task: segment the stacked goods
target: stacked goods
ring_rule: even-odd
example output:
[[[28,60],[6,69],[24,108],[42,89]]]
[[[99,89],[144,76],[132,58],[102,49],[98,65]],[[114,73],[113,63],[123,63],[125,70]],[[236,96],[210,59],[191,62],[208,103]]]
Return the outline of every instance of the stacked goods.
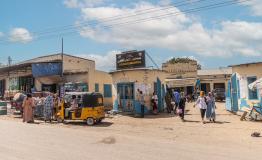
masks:
[[[23,102],[23,101],[26,96],[25,94],[21,93],[16,93],[13,98],[13,101],[18,102]]]
[[[0,101],[0,115],[7,115],[7,103],[2,101]]]

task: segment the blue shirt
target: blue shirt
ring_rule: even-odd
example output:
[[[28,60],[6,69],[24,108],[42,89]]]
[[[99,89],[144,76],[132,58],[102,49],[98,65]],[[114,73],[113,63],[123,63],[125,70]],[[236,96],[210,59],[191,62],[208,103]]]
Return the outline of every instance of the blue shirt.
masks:
[[[181,98],[180,95],[180,93],[176,91],[174,92],[173,93],[173,100],[175,103],[179,103]]]

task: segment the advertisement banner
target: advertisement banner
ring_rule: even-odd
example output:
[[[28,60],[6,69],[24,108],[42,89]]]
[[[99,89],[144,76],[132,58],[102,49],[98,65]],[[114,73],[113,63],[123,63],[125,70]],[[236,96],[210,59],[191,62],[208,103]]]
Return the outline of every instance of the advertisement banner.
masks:
[[[46,76],[61,75],[62,73],[62,63],[58,62],[53,62],[51,63],[40,63],[32,64],[32,71],[33,77],[42,77]]]
[[[129,52],[124,52],[121,54],[117,54],[116,57],[116,66],[117,70],[133,68],[140,68],[145,67],[145,51],[131,51]]]

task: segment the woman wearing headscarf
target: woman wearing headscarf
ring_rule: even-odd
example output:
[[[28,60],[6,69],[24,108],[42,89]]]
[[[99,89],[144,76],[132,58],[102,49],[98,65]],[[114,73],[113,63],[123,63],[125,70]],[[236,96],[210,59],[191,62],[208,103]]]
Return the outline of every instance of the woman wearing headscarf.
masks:
[[[35,106],[34,101],[31,95],[32,94],[27,94],[27,95],[26,99],[25,97],[22,105],[23,109],[23,122],[32,123],[34,122],[33,110],[34,106]]]
[[[44,121],[47,122],[45,121],[50,121],[51,123],[52,119],[52,113],[54,105],[53,96],[50,95],[52,94],[48,94],[48,95],[45,100],[44,103]]]
[[[205,94],[203,90],[202,92],[201,90],[200,95],[197,100],[194,106],[194,107],[197,106],[200,110],[202,121],[203,124],[205,124],[205,121],[204,120],[207,107]]]
[[[215,99],[212,93],[213,92],[209,92],[207,97],[206,98],[207,103],[206,118],[207,120],[215,122],[216,115],[215,110],[216,106],[215,105]]]
[[[156,93],[157,92],[153,92],[153,95],[151,99],[153,106],[153,114],[157,114],[157,109],[158,101],[158,97]]]
[[[184,121],[185,107],[186,102],[186,98],[184,94],[184,92],[181,92],[180,94],[181,98],[180,96],[180,101],[178,107],[178,113],[182,121]]]

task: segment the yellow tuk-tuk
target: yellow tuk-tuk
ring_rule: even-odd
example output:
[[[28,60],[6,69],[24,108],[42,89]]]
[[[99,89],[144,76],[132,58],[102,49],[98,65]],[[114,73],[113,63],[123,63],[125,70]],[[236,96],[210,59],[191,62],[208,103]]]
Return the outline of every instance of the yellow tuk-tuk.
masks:
[[[82,120],[86,122],[90,126],[95,124],[96,123],[100,123],[105,117],[104,107],[103,102],[103,98],[102,94],[91,92],[93,93],[87,92],[67,92],[62,100],[60,109],[59,110],[57,114],[57,121],[60,122],[64,122],[64,120]],[[78,107],[73,109],[68,109],[71,107],[72,101],[76,98],[77,103]]]

